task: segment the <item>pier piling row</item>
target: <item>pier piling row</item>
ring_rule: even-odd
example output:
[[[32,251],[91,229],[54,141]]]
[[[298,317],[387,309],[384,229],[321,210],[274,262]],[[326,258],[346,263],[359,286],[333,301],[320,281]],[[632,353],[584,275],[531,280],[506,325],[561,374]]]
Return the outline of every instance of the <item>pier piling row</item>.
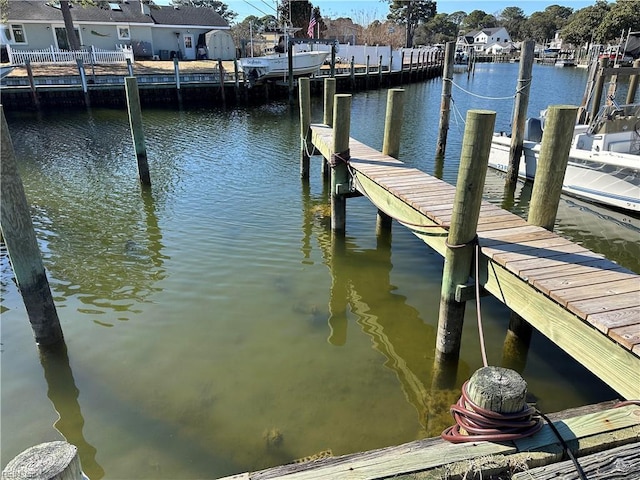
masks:
[[[628,400],[640,397],[640,276],[589,250],[482,199],[477,213],[478,275],[471,274],[484,290],[494,296]],[[446,257],[450,248],[448,238],[457,195],[455,187],[348,137],[348,178],[340,180],[339,184],[349,183],[356,194],[365,195],[380,210],[408,228],[434,250]],[[311,139],[314,147],[326,160],[343,151],[347,145],[342,143],[349,129],[340,127],[343,121],[334,109],[334,127],[311,123]],[[460,302],[473,298],[467,285],[457,284],[455,288],[456,299]],[[344,202],[355,193],[337,189],[332,185],[332,201]],[[332,220],[332,228],[338,227],[341,233],[346,227],[346,215]],[[531,201],[544,203],[545,189],[538,189],[542,197]],[[341,132],[338,147],[333,132]],[[350,113],[345,109],[340,115],[349,117]]]

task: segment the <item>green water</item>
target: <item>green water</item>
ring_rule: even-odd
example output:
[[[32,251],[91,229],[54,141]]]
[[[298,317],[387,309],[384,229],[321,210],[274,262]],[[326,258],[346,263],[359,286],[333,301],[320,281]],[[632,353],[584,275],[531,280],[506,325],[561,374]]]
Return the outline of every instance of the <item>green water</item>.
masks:
[[[92,479],[211,478],[264,468],[329,450],[335,455],[381,447],[439,434],[452,421],[447,407],[459,397],[460,385],[481,365],[474,305],[468,304],[460,365],[446,387],[431,384],[442,259],[404,228],[394,225],[391,239],[375,236],[375,210],[365,198],[348,199],[346,241],[331,242],[326,186],[322,184],[318,159],[313,159],[310,184],[299,181],[299,112],[283,103],[229,110],[145,110],[143,117],[153,186],[149,195],[139,189],[126,112],[110,110],[9,114],[8,122],[67,345],[67,351],[40,357],[4,251],[1,257],[2,327],[2,465],[31,445],[65,438],[79,447],[84,472]],[[539,407],[548,412],[616,397],[615,393],[539,334],[535,334],[523,374]],[[639,272],[638,219],[620,217],[567,198],[561,202],[557,228],[561,233]],[[409,86],[401,159],[430,173],[439,170],[446,181],[455,182],[460,139],[452,127],[446,160],[440,169],[433,162],[441,81]],[[352,136],[375,147],[381,147],[386,91],[355,94],[353,101]],[[486,297],[481,304],[490,364],[499,365],[509,313],[499,302]],[[464,88],[493,89],[492,81],[514,86],[518,68],[508,64],[479,70]],[[486,191],[487,198],[501,204],[502,177],[490,171]],[[529,190],[519,187],[511,210],[526,214]],[[561,85],[580,85],[581,74],[535,69],[541,75],[571,75]],[[492,102],[501,122],[506,124],[513,104]],[[314,122],[321,119],[320,99],[315,99]],[[469,98],[467,108],[488,108]],[[566,96],[582,94],[567,87]],[[576,102],[564,97],[556,103]]]

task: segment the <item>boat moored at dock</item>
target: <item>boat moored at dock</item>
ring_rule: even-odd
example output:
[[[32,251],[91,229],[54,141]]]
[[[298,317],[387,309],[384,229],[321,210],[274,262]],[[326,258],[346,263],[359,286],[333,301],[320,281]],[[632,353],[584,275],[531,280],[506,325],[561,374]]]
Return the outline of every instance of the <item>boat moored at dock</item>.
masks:
[[[576,125],[562,187],[564,193],[592,202],[627,211],[640,213],[640,103],[629,105],[612,105],[604,107],[589,125]],[[518,173],[520,178],[534,180],[541,147],[542,133],[544,126],[544,115],[539,118],[528,118],[523,145],[523,154]],[[511,138],[498,134],[493,137],[489,166],[497,170],[508,171]]]

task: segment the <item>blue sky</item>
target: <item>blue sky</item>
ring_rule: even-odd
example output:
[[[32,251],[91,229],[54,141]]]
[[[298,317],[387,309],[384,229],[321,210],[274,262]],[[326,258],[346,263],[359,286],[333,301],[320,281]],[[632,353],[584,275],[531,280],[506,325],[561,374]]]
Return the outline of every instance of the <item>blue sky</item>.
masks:
[[[437,13],[451,13],[462,10],[468,13],[476,9],[492,14],[496,14],[506,7],[513,6],[518,6],[528,15],[537,11],[543,11],[548,5],[560,5],[576,9],[580,9],[594,4],[596,0],[558,0],[554,1],[544,0],[437,0]],[[355,20],[368,21],[376,19],[384,19],[388,11],[388,2],[384,0],[311,0],[312,5],[319,6],[323,15],[331,18],[344,17],[350,17]],[[234,11],[239,14],[235,21],[240,21],[248,15],[264,16],[266,14],[274,14],[276,4],[275,0],[229,0],[224,2]],[[164,5],[170,4],[170,0],[155,0],[157,4]]]

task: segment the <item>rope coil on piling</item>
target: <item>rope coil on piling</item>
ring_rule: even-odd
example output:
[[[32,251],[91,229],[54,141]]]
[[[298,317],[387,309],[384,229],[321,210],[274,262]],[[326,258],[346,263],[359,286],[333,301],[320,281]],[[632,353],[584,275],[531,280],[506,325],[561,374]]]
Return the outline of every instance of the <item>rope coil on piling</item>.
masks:
[[[500,442],[514,440],[530,436],[538,432],[543,426],[542,420],[534,408],[528,405],[520,412],[512,413],[497,413],[480,407],[472,402],[469,398],[467,390],[468,381],[463,384],[461,396],[457,403],[451,406],[450,410],[456,423],[442,432],[441,438],[452,443],[487,441]]]

